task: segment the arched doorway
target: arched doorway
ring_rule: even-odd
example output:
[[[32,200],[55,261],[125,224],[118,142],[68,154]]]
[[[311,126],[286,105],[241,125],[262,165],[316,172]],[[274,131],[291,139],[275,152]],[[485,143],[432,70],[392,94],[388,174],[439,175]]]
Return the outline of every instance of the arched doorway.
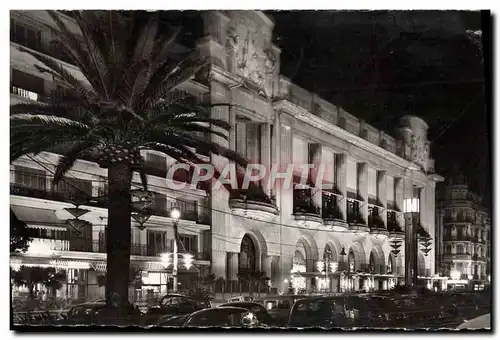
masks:
[[[356,270],[356,261],[354,252],[352,249],[349,251],[348,258],[348,270],[349,272],[354,273]]]
[[[239,272],[255,272],[257,268],[257,255],[256,248],[254,242],[247,233],[243,238],[241,243],[239,256],[238,259],[238,266]]]
[[[258,269],[257,263],[258,259],[256,247],[254,242],[252,238],[247,234],[243,238],[240,247],[240,252],[238,255],[238,272],[237,274],[240,288],[240,292],[249,292],[252,285],[251,284],[252,278],[255,274]]]
[[[301,250],[297,249],[294,254],[292,261],[291,280],[291,286],[293,289],[295,294],[298,294],[302,290],[306,290],[306,279],[301,273],[306,273],[306,259],[304,255]]]

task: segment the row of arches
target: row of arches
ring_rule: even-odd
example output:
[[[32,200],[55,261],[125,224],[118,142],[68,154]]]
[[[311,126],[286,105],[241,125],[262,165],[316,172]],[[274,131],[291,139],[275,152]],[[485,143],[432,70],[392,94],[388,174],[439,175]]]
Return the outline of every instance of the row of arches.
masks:
[[[386,274],[396,273],[397,267],[401,265],[400,260],[392,253],[385,254],[380,245],[374,245],[367,258],[364,248],[360,242],[356,242],[347,247],[342,246],[337,240],[327,242],[324,248],[321,252],[314,245],[315,243],[311,236],[302,236],[296,243],[296,248],[293,254],[292,266],[301,271],[313,272],[316,271],[315,262],[321,260],[338,263],[341,270],[346,270],[350,272],[363,271]],[[261,269],[261,263],[262,255],[266,255],[267,251],[263,237],[256,236],[255,233],[246,233],[243,237],[240,246],[238,258],[238,270],[246,272],[254,272]],[[425,259],[423,254],[419,253],[418,266],[418,272],[422,275],[425,271]]]

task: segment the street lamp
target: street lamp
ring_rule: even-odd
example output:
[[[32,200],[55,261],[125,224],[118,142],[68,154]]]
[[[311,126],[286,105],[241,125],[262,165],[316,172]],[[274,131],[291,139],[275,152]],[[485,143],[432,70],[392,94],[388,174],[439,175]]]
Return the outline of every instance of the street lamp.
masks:
[[[416,221],[419,213],[420,204],[418,194],[418,189],[414,188],[413,197],[405,199],[403,203],[403,210],[405,218],[405,283],[407,287],[414,288],[417,286],[418,278],[417,267],[418,247],[416,233],[417,225]]]
[[[174,221],[174,234],[173,257],[173,291],[177,293],[178,284],[177,280],[178,264],[178,221],[180,218],[181,214],[180,209],[179,209],[175,206],[171,209],[170,215],[171,217]]]

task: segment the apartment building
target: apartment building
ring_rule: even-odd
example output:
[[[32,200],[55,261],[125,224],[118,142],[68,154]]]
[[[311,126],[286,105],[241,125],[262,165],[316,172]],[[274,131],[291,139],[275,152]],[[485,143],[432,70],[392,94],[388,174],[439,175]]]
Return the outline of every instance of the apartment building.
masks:
[[[404,277],[404,199],[417,196],[420,200],[419,226],[433,239],[435,235],[435,184],[444,178],[434,173],[434,161],[430,156],[426,122],[415,116],[405,116],[394,137],[367,124],[342,109],[297,86],[280,74],[280,51],[271,41],[274,22],[260,11],[209,11],[202,14],[204,36],[198,39],[196,46],[200,53],[210,57],[211,65],[203,75],[187,82],[178,90],[213,101],[232,105],[213,108],[212,117],[226,120],[232,127],[228,142],[215,135],[210,138],[237,151],[255,163],[263,164],[269,170],[273,164],[282,169],[294,164],[293,187],[289,188],[268,184],[269,176],[259,182],[267,196],[260,195],[253,190],[212,190],[210,196],[200,189],[179,191],[167,190],[166,172],[174,161],[160,154],[146,154],[150,186],[155,198],[155,213],[141,230],[133,219],[132,264],[142,278],[143,289],[165,292],[171,277],[171,268],[162,263],[160,254],[170,251],[173,237],[172,222],[168,212],[174,204],[181,208],[180,232],[188,251],[195,255],[195,266],[180,269],[179,282],[186,286],[210,272],[226,280],[225,288],[237,291],[244,276],[259,271],[270,286],[283,291],[290,288],[311,290],[352,291],[388,289]],[[57,265],[68,269],[68,287],[60,293],[79,296],[102,294],[103,287],[96,289],[99,273],[105,271],[104,243],[106,219],[105,195],[106,191],[106,170],[86,160],[79,160],[61,184],[51,190],[51,179],[58,156],[45,153],[36,158],[25,157],[11,165],[11,207],[19,218],[41,232],[27,253],[11,258],[12,265]],[[42,27],[52,22],[43,11],[11,11],[11,103],[41,99],[57,87],[47,75],[37,72],[33,66],[38,61],[17,49],[19,45],[59,58],[58,54],[50,48],[50,33]],[[87,220],[91,226],[77,236],[68,226],[67,220],[73,218],[65,208],[74,207],[81,192],[95,199],[81,207],[90,211],[79,219]],[[419,275],[424,284],[433,285],[436,278],[434,244],[427,254],[419,250]],[[313,179],[321,175],[314,169],[305,184],[300,182],[300,164],[328,165],[322,176],[323,188],[316,187]],[[222,169],[228,160],[210,154],[211,163]],[[82,77],[75,67],[62,60],[66,68],[76,76]]]
[[[443,275],[451,277],[447,284],[458,287],[468,287],[472,285],[479,286],[489,283],[491,270],[491,218],[489,212],[482,204],[482,198],[469,189],[466,178],[458,172],[448,178],[438,197],[436,219],[436,267]]]

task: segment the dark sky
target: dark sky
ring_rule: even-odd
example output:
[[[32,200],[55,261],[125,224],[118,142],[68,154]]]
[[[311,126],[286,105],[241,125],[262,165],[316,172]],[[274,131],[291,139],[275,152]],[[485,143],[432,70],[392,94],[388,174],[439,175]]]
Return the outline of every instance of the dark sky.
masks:
[[[483,37],[486,33],[488,12],[426,11],[280,11],[268,13],[275,19],[274,41],[281,49],[281,72],[299,85],[342,107],[352,114],[393,135],[400,117],[406,114],[416,114],[428,122],[432,156],[436,159],[436,171],[445,176],[458,166],[467,177],[470,186],[490,201],[492,183],[490,179],[489,139],[490,113],[486,108],[485,71],[489,55],[485,49],[486,60],[483,64],[482,39],[474,40],[466,30],[483,30]]]
[[[376,127],[394,135],[400,117],[406,114],[415,114],[426,120],[429,125],[429,138],[432,142],[431,153],[436,160],[436,171],[446,177],[457,166],[465,174],[472,189],[484,196],[487,202],[491,201],[492,190],[490,152],[490,129],[492,125],[491,110],[488,110],[485,89],[491,87],[484,75],[491,56],[491,47],[482,44],[482,38],[474,39],[466,31],[482,30],[488,42],[490,12],[441,11],[265,11],[275,20],[274,43],[281,48],[281,73],[291,79],[300,86],[345,109],[350,113]],[[184,26],[181,43],[194,46],[194,41],[204,33],[199,11],[168,11],[163,13],[166,21]]]

